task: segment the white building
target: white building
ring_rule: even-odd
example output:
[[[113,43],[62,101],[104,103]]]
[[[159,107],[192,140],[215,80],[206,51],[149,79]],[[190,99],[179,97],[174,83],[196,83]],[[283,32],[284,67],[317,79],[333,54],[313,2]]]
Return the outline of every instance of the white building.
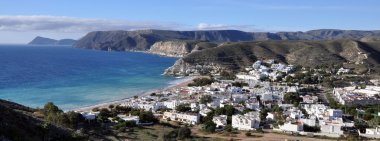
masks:
[[[176,106],[180,105],[180,102],[177,100],[173,100],[171,101],[167,101],[163,102],[163,106],[165,106],[167,108],[171,109],[175,109],[176,107]]]
[[[98,112],[83,112],[79,113],[84,117],[85,120],[92,120],[96,119],[96,116],[100,113]]]
[[[260,123],[260,119],[259,114],[258,112],[250,112],[244,115],[233,115],[232,118],[232,126],[233,128],[237,128],[239,130],[252,130],[256,128],[259,128]]]
[[[336,75],[337,73],[337,75],[346,74],[350,72],[350,69],[346,69],[342,67],[337,71]]]
[[[291,123],[293,122],[288,122],[283,125],[281,125],[279,126],[280,130],[290,132],[298,132],[303,131],[303,124],[301,123],[295,122]]]
[[[332,119],[341,118],[343,114],[343,111],[339,109],[328,109],[328,113],[331,120]]]
[[[304,95],[306,96],[301,96],[303,100],[303,103],[309,103],[310,104],[319,102],[318,101],[318,97],[316,96]]]
[[[118,115],[116,116],[125,121],[132,121],[136,123],[137,124],[141,123],[139,121],[139,116],[134,116],[128,115],[130,116],[124,115]]]
[[[215,123],[217,128],[221,128],[227,125],[227,115],[221,115],[217,116],[214,116],[212,121]]]
[[[167,120],[171,120],[180,122],[194,125],[199,123],[200,121],[200,116],[199,114],[189,113],[180,113],[168,112],[164,112],[163,119]]]
[[[380,127],[375,127],[377,128],[366,128],[366,132],[364,133],[360,133],[359,131],[359,135],[362,136],[369,138],[371,138],[380,139]]]
[[[367,105],[380,104],[380,99],[376,97],[376,95],[380,95],[380,87],[378,86],[366,86],[366,88],[362,89],[354,87],[336,88],[334,88],[333,93],[338,102],[344,105]]]

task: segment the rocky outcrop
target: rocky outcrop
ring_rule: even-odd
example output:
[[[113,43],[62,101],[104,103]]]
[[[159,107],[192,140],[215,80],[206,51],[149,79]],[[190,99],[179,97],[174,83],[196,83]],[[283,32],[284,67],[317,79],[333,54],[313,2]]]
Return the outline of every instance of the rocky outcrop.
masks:
[[[71,39],[67,39],[57,40],[43,37],[37,36],[37,37],[32,40],[32,41],[27,44],[32,45],[66,45],[70,46],[74,44],[76,41]]]
[[[184,76],[195,75],[210,74],[208,73],[215,74],[221,72],[221,71],[226,68],[217,65],[217,64],[212,63],[200,64],[196,64],[198,63],[193,64],[185,62],[182,58],[181,58],[177,60],[174,65],[166,69],[164,73],[165,75]]]
[[[161,41],[154,43],[148,52],[150,53],[162,55],[166,56],[177,57],[182,57],[185,55],[186,55],[192,51],[195,45],[195,42],[181,41]]]
[[[218,46],[216,45],[218,44],[208,43],[210,42],[192,41],[186,41],[178,40],[176,41],[161,41],[154,43],[150,49],[149,49],[148,53],[157,54],[165,56],[176,57],[182,57],[192,52],[210,48]]]

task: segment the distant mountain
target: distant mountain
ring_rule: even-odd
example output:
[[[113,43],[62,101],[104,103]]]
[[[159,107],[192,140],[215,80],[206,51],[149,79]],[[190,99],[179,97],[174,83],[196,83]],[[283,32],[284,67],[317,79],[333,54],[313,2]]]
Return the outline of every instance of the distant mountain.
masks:
[[[370,38],[380,38],[380,30],[370,31],[348,30],[322,29],[320,30],[313,30],[305,32],[279,32],[275,33],[263,32],[246,32],[235,30],[217,30],[195,31],[181,31],[159,30],[147,30],[125,31],[98,31],[90,32],[75,43],[75,46],[81,48],[89,48],[103,50],[107,50],[111,49],[117,51],[134,50],[146,51],[150,49],[153,44],[160,41],[190,40],[196,40],[207,41],[217,43],[228,42],[251,41],[280,40],[321,40],[344,39],[348,39],[359,40],[363,38],[367,39]]]
[[[67,39],[57,40],[43,37],[37,36],[37,37],[32,40],[32,41],[27,44],[32,45],[72,45],[77,41],[72,39]]]

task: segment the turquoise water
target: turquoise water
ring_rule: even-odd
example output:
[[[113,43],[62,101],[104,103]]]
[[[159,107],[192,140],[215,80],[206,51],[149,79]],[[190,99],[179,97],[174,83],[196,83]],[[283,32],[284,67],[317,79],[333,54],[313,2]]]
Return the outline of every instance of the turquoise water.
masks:
[[[95,105],[104,102],[117,100],[170,85],[174,78],[161,75],[166,68],[170,66],[175,62],[175,58],[164,57],[136,52],[108,52],[68,47],[35,46],[17,45],[0,45],[0,98],[33,107],[41,107],[47,102],[52,101],[60,107],[66,109]]]

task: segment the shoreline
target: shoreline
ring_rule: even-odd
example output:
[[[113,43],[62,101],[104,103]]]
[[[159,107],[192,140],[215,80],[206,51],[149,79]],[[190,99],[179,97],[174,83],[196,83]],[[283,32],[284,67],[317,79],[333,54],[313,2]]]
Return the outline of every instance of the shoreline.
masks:
[[[139,97],[143,96],[147,96],[153,93],[161,92],[167,90],[178,88],[185,86],[187,86],[188,83],[192,82],[192,80],[200,76],[186,76],[188,77],[179,78],[176,80],[171,81],[168,86],[151,90],[149,91],[144,92],[135,94],[135,95],[124,98],[117,100],[112,101],[104,102],[97,104],[88,106],[73,108],[66,110],[63,111],[68,112],[66,111],[84,112],[88,112],[92,111],[93,108],[108,108],[109,105],[116,105],[114,106],[121,104],[126,101],[129,100],[135,96],[139,96]]]

